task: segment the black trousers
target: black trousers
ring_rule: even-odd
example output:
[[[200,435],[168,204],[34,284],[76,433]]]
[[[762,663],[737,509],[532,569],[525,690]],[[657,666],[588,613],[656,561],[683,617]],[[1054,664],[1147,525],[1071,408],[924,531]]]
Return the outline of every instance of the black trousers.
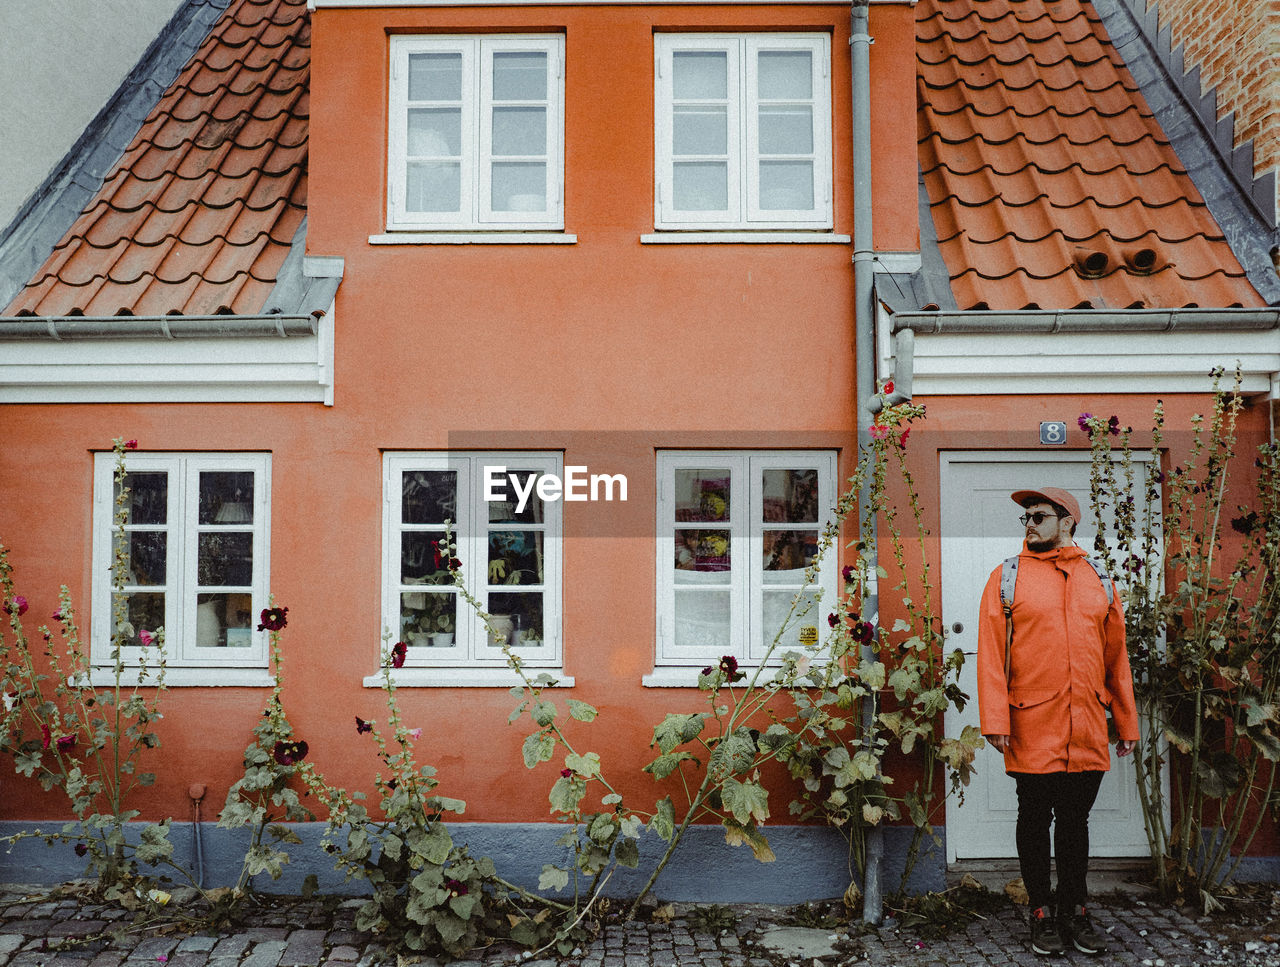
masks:
[[[1050,824],[1054,825],[1053,846],[1058,878],[1057,905],[1059,911],[1069,912],[1073,907],[1087,903],[1087,879],[1089,846],[1088,817],[1096,798],[1103,775],[1103,771],[1039,774],[1009,772],[1016,782],[1018,802],[1016,844],[1022,876],[1032,910],[1050,904],[1052,896],[1050,877]]]

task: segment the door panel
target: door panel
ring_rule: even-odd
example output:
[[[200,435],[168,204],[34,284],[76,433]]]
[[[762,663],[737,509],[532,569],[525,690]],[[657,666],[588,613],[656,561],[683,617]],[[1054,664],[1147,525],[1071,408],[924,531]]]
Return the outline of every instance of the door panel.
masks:
[[[1038,453],[1012,452],[957,452],[941,454],[942,617],[949,634],[948,649],[961,648],[967,655],[959,684],[972,698],[963,712],[949,712],[946,725],[948,735],[957,735],[965,725],[979,725],[976,679],[977,622],[979,598],[990,572],[1021,549],[1024,531],[1017,519],[1020,509],[1009,497],[1014,490],[1056,485],[1076,495],[1086,520],[1079,523],[1074,542],[1092,553],[1095,531],[1089,506],[1089,454],[1085,452]],[[1002,756],[989,747],[979,750],[975,764],[977,772],[966,791],[964,803],[948,802],[946,842],[949,860],[1015,857],[1016,795],[1014,781],[1004,773]],[[1091,854],[1099,857],[1140,856],[1148,852],[1131,757],[1120,759],[1112,751],[1112,768],[1105,778],[1090,819]]]

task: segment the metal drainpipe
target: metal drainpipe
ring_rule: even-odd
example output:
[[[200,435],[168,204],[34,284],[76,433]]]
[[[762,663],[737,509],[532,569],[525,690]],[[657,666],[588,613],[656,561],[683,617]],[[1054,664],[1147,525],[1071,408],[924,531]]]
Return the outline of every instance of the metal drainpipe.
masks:
[[[874,393],[875,367],[874,338],[872,204],[871,171],[870,75],[869,52],[872,39],[869,33],[869,0],[851,0],[851,71],[854,227],[854,296],[855,406],[859,451],[870,446],[870,428],[873,418],[869,405]],[[883,828],[878,824],[869,829],[867,834],[863,892],[863,921],[875,925],[881,922],[883,914],[880,869],[883,852]],[[878,591],[876,581],[876,563],[873,559],[863,609],[866,620],[878,625]],[[863,727],[865,733],[874,725],[874,702],[864,702]],[[869,480],[859,496],[860,509],[871,497]],[[877,524],[872,516],[869,534],[862,538],[874,544]],[[874,660],[874,650],[869,644],[863,646],[863,656]]]

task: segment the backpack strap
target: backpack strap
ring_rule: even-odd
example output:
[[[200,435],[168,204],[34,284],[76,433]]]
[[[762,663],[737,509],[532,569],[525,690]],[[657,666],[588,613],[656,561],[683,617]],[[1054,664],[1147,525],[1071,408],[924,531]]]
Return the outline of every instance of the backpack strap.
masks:
[[[1005,658],[1004,665],[1006,680],[1010,677],[1013,632],[1012,613],[1012,606],[1016,584],[1018,563],[1018,556],[1012,556],[1003,562],[1001,570],[1000,593],[1001,606],[1005,616],[1006,626]]]
[[[1085,558],[1097,574],[1104,588],[1107,598],[1109,607],[1113,604],[1114,598],[1114,585],[1103,564],[1094,558],[1086,555]]]
[[[1006,622],[1005,665],[1006,680],[1010,677],[1013,633],[1012,610],[1017,577],[1018,557],[1014,556],[1006,559],[1002,564],[1000,586],[1000,599]],[[1098,576],[1106,594],[1109,607],[1114,603],[1114,585],[1103,564],[1087,554],[1085,559]]]

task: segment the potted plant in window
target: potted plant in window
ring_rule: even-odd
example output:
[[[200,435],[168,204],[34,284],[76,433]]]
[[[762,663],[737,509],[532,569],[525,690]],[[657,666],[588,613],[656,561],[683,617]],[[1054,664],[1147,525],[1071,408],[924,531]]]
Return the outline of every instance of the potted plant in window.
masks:
[[[446,610],[443,606],[440,611],[432,620],[434,627],[430,630],[431,646],[436,647],[449,647],[453,645],[455,628],[455,619],[451,608]]]

